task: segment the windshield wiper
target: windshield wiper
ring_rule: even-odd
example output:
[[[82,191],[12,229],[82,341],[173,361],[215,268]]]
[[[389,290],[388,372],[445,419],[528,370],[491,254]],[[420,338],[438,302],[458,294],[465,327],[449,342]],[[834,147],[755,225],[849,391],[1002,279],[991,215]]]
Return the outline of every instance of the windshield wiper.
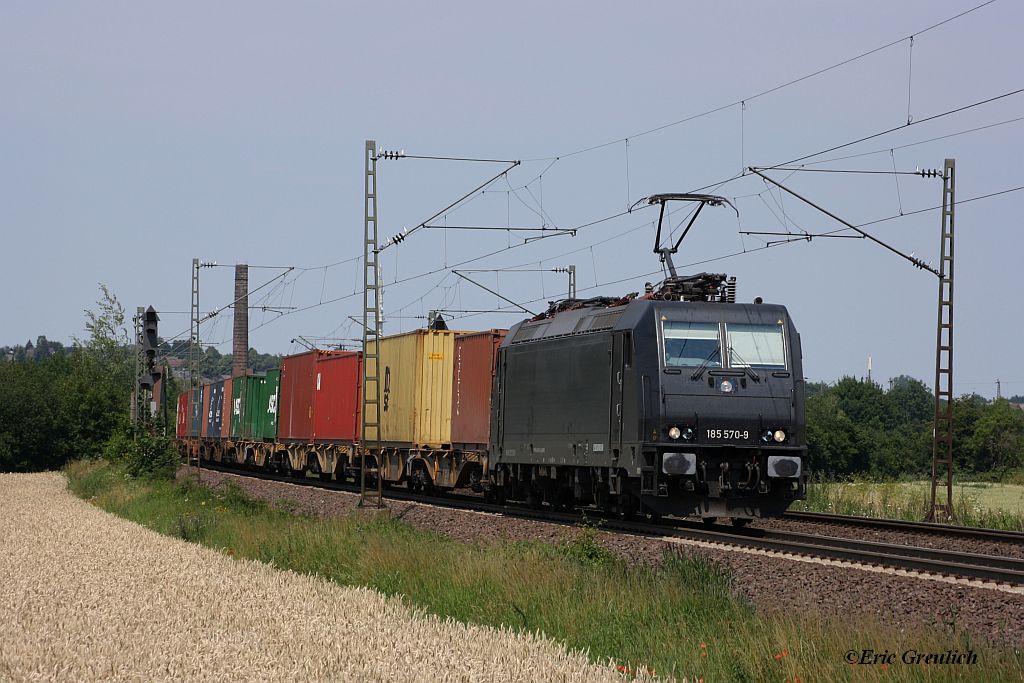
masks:
[[[700,380],[712,361],[715,355],[720,354],[720,346],[717,345],[708,355],[697,369],[691,376],[691,380]]]
[[[733,347],[730,346],[729,351],[731,358],[736,358],[743,367],[745,371],[754,381],[759,383],[761,379],[760,375],[735,351]]]

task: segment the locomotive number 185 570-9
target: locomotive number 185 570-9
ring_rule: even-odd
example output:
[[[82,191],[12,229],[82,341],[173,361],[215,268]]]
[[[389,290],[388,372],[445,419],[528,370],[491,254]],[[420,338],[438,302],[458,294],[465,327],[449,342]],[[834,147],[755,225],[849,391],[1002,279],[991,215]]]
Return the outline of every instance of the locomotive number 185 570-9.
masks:
[[[706,429],[706,438],[710,440],[748,440],[750,437],[750,432],[747,430],[721,429]]]

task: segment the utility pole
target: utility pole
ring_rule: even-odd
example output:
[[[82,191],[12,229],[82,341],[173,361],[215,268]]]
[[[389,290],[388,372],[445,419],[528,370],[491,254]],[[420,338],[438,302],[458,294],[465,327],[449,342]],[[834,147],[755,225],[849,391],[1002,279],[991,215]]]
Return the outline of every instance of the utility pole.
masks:
[[[997,378],[996,383],[996,398],[997,400],[1002,398],[1001,389],[1001,383],[1000,379]]]
[[[383,507],[382,487],[384,471],[384,457],[381,446],[381,431],[380,348],[381,326],[381,289],[378,240],[376,167],[377,158],[376,141],[366,140],[363,160],[365,175],[363,260],[364,288],[362,325],[363,326],[362,428],[359,446],[360,462],[360,507],[369,507],[372,497],[367,495],[366,482],[367,471],[366,462],[367,450],[372,448],[377,460],[376,477],[376,501],[372,504],[378,508]]]
[[[194,257],[192,271],[191,324],[189,362],[189,373],[190,377],[188,399],[187,432],[191,432],[194,417],[201,411],[201,402],[197,405],[200,382],[200,371],[201,351],[200,342],[199,279],[200,259]],[[189,437],[190,451],[190,457],[195,454],[197,473],[197,478],[201,477],[200,464],[198,453],[198,434]]]
[[[953,503],[953,451],[952,447],[953,431],[953,304],[954,256],[955,160],[945,159],[943,178],[943,198],[941,220],[941,247],[939,269],[939,287],[936,346],[935,407],[933,425],[933,460],[931,490],[931,503],[927,521],[953,521],[955,514]],[[941,503],[938,492],[943,478],[945,479],[945,502]]]

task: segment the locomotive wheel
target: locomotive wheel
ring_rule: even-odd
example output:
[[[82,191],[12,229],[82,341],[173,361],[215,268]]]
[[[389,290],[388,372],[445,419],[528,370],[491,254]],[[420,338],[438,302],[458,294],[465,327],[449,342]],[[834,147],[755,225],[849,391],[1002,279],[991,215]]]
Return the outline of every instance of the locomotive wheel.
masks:
[[[330,473],[325,473],[321,472],[319,475],[320,480],[323,481],[331,481],[332,479],[332,474]]]
[[[717,521],[717,517],[702,517],[702,523],[708,526],[714,525]]]
[[[751,520],[750,518],[746,518],[732,517],[731,522],[734,527],[740,528],[745,527],[750,524]]]

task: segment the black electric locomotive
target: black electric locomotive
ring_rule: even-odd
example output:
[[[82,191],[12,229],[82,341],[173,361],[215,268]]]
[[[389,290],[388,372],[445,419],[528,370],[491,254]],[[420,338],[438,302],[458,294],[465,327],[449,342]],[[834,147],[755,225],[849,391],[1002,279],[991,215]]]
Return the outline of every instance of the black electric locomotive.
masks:
[[[785,308],[779,305],[637,299],[617,306],[592,305],[557,313],[548,318],[520,323],[511,329],[499,351],[493,404],[494,418],[489,463],[491,478],[500,495],[554,503],[593,504],[626,512],[643,511],[656,515],[728,516],[739,519],[779,514],[794,500],[803,497],[805,441],[804,392],[799,336]]]
[[[513,498],[558,505],[590,504],[627,514],[698,515],[708,520],[725,516],[741,524],[754,517],[780,515],[794,500],[805,497],[805,391],[799,335],[784,306],[764,303],[735,304],[735,279],[713,273],[679,278],[670,259],[679,245],[661,249],[656,246],[672,275],[640,297],[559,302],[543,315],[512,327],[499,350],[492,403],[493,418],[488,463],[489,483],[497,498]],[[709,195],[655,195],[650,203],[683,199],[713,205],[729,202]]]

